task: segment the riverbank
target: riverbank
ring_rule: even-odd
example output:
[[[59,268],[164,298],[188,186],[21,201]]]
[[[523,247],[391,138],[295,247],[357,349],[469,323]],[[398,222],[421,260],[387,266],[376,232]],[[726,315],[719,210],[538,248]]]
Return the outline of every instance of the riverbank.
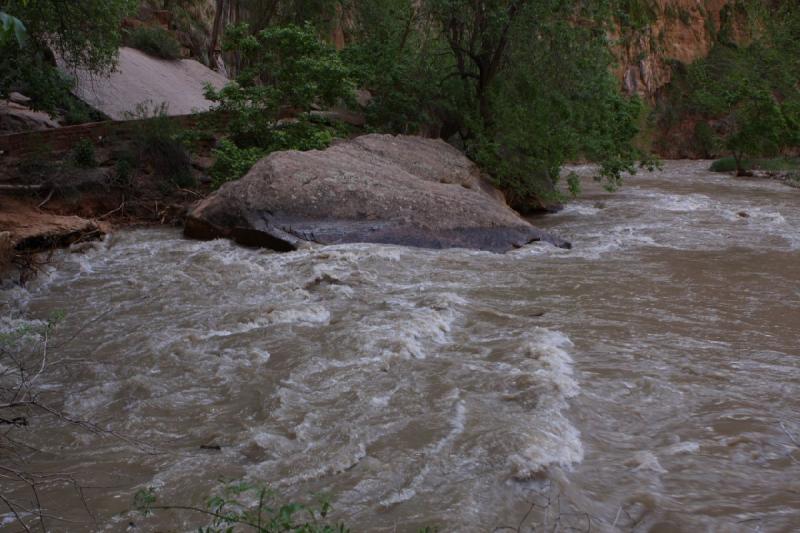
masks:
[[[101,144],[99,150],[88,138],[77,142],[69,153],[56,162],[20,159],[6,170],[6,178],[0,182],[7,192],[16,192],[20,197],[6,200],[0,230],[7,236],[5,264],[29,265],[33,254],[101,237],[111,227],[162,224],[185,226],[185,235],[199,239],[230,238],[244,245],[290,251],[314,244],[371,243],[394,244],[440,249],[456,247],[505,252],[542,240],[563,248],[570,243],[537,229],[507,205],[504,195],[492,185],[481,169],[460,151],[441,140],[414,136],[373,134],[338,140],[325,150],[274,152],[257,163],[243,178],[224,183],[219,190],[211,190],[208,150],[190,155],[172,137],[143,130],[144,140]],[[27,223],[33,214],[36,224]]]

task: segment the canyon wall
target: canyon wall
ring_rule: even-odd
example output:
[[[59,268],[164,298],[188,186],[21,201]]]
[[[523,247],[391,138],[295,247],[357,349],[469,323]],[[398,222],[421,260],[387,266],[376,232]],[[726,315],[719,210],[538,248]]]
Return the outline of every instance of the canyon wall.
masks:
[[[631,23],[640,27],[622,27],[611,38],[618,43],[615,50],[620,63],[616,72],[626,93],[638,95],[651,102],[656,98],[660,90],[671,81],[674,62],[688,64],[707,56],[723,32],[735,42],[745,42],[749,36],[747,14],[739,6],[738,0],[641,0],[639,4],[644,12],[640,12],[638,20]]]

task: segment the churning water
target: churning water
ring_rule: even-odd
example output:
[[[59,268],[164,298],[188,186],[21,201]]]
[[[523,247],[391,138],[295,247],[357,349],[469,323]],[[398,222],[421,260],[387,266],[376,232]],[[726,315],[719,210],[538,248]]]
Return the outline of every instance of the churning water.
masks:
[[[791,531],[800,525],[800,192],[775,182],[744,180],[704,172],[705,162],[674,162],[660,172],[633,177],[621,192],[609,195],[587,181],[588,193],[561,213],[535,222],[573,241],[571,252],[538,244],[504,255],[459,250],[432,251],[373,245],[348,245],[284,254],[242,248],[225,241],[185,241],[177,231],[143,230],[118,233],[88,253],[61,255],[58,265],[27,288],[2,291],[5,330],[63,309],[60,338],[78,336],[52,356],[63,360],[39,383],[44,396],[67,412],[142,443],[138,445],[38,416],[17,436],[39,451],[27,453],[28,469],[69,473],[79,481],[97,522],[87,515],[74,488],[54,489],[44,496],[48,512],[80,523],[49,523],[54,530],[124,530],[191,529],[198,516],[168,512],[146,519],[125,514],[137,489],[154,486],[162,503],[199,505],[223,478],[270,485],[291,501],[326,491],[338,515],[357,531],[412,531],[434,525],[445,531],[491,531],[499,526],[587,531]],[[18,490],[0,478],[3,493]]]

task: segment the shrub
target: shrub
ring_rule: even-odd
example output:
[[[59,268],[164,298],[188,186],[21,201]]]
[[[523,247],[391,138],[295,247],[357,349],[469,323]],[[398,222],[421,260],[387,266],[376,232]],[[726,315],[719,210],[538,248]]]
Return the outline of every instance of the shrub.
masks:
[[[136,155],[132,152],[126,149],[115,152],[112,156],[115,161],[115,173],[113,179],[113,184],[120,187],[130,187],[132,183],[133,172],[136,167]]]
[[[82,139],[72,148],[71,158],[73,163],[80,168],[92,168],[97,166],[95,155],[95,148],[93,143],[88,139]]]
[[[783,171],[797,171],[800,167],[800,163],[797,159],[785,157],[779,157],[771,159],[764,159],[758,160],[754,166],[761,170],[778,172]]]
[[[135,29],[130,35],[129,43],[132,47],[140,50],[150,55],[164,59],[171,60],[179,59],[181,50],[180,45],[170,32],[162,28],[156,27],[143,27]]]
[[[169,136],[150,135],[143,138],[141,148],[141,153],[143,160],[148,162],[156,174],[165,178],[178,187],[190,187],[195,185],[195,181],[191,171],[191,161],[190,156],[182,143],[178,140]]]
[[[235,180],[240,178],[249,171],[252,166],[266,154],[265,150],[258,148],[240,148],[231,141],[224,138],[213,152],[216,160],[210,170],[210,174],[212,178],[212,186],[216,189],[226,182]]]
[[[733,172],[737,170],[737,165],[736,161],[734,157],[727,157],[719,159],[713,162],[710,168],[710,171],[715,172],[727,173],[728,172]]]
[[[138,491],[134,498],[135,510],[147,516],[158,510],[178,509],[191,511],[210,520],[208,526],[198,528],[202,532],[230,532],[244,530],[262,533],[346,533],[350,531],[344,524],[330,519],[331,505],[325,497],[317,497],[316,502],[309,504],[282,501],[279,494],[269,488],[256,486],[243,482],[227,484],[208,499],[205,507],[157,505],[157,499],[154,489],[149,488]]]
[[[309,113],[318,105],[331,106],[342,100],[353,99],[354,82],[349,77],[349,71],[334,48],[319,39],[313,28],[293,26],[268,28],[253,35],[245,24],[228,28],[225,40],[225,50],[239,53],[245,66],[235,80],[219,90],[206,86],[206,98],[217,103],[217,109],[227,112],[230,116],[228,127],[232,139],[239,147],[256,147],[271,150],[295,147],[299,149],[318,148],[324,144],[317,131],[328,127],[308,120]],[[285,124],[280,120],[288,109],[301,119],[295,124]]]
[[[144,102],[137,105],[135,111],[126,115],[129,120],[138,120],[137,130],[134,136],[134,141],[140,164],[147,164],[155,174],[164,178],[178,187],[191,187],[196,184],[192,172],[190,155],[182,139],[182,131],[170,118],[167,114],[167,105],[163,103],[159,105],[152,102]]]

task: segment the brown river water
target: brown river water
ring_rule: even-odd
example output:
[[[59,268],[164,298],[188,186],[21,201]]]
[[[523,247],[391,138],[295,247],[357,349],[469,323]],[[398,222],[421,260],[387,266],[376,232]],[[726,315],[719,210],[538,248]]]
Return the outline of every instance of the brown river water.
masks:
[[[242,248],[225,241],[185,241],[177,230],[122,231],[87,253],[59,255],[56,265],[25,289],[8,287],[0,291],[0,326],[7,331],[63,310],[57,338],[78,337],[51,356],[63,362],[40,379],[41,395],[68,413],[145,444],[138,445],[39,416],[15,435],[40,451],[25,453],[29,470],[67,472],[79,482],[94,519],[86,513],[73,487],[53,487],[40,494],[48,513],[74,522],[47,521],[54,531],[187,531],[199,524],[197,515],[165,511],[148,518],[127,514],[136,490],[153,486],[162,504],[200,504],[225,479],[269,485],[291,501],[327,492],[336,515],[357,531],[413,531],[429,525],[444,531],[493,531],[498,525],[537,531],[800,531],[800,191],[775,182],[709,174],[705,162],[667,162],[663,171],[633,177],[613,195],[586,180],[587,193],[560,213],[534,221],[574,242],[571,252],[537,244],[505,255],[459,250],[435,251],[371,245],[344,245],[286,254]],[[0,493],[30,499],[21,488],[0,477]],[[14,530],[10,514],[0,506],[0,529]],[[1,461],[18,465],[16,458],[0,448]]]

